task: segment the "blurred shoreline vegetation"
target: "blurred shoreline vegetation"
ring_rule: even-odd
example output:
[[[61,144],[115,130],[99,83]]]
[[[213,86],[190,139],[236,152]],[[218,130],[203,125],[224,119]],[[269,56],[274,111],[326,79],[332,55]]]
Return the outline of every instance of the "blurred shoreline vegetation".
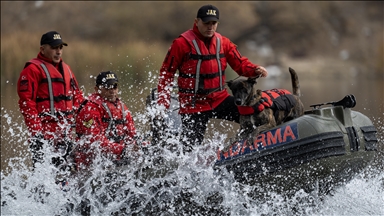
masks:
[[[77,41],[68,42],[64,39],[69,45],[63,49],[63,60],[70,65],[78,80],[80,86],[84,88],[85,92],[92,93],[94,84],[94,76],[102,71],[111,70],[117,73],[120,79],[120,83],[126,86],[135,85],[140,88],[147,87],[155,87],[139,81],[147,80],[149,70],[155,75],[158,71],[154,71],[162,61],[164,57],[163,52],[168,48],[159,42],[150,44],[143,41],[127,42],[117,45],[113,45],[102,43],[95,44],[87,42]],[[39,47],[40,35],[34,35],[32,38],[28,33],[19,31],[17,34],[3,37],[1,39],[8,42],[2,44],[2,59],[1,70],[2,82],[8,82],[16,88],[17,79],[26,62],[30,59],[36,57],[39,51]],[[5,85],[2,85],[2,93],[4,93]],[[29,41],[38,41],[33,44]],[[124,94],[125,89],[120,89]],[[154,82],[158,81],[154,78]],[[156,54],[161,53],[161,55]]]
[[[239,48],[240,52],[254,62],[263,66],[276,65],[285,70],[289,66],[305,72],[300,75],[302,79],[319,76],[349,77],[352,72],[376,79],[383,79],[383,33],[383,2],[309,2],[223,1],[202,2],[186,1],[78,1],[1,1],[1,77],[2,105],[9,107],[8,103],[14,103],[14,97],[4,97],[4,93],[8,92],[16,97],[16,85],[19,74],[27,60],[37,56],[41,34],[51,30],[59,31],[69,46],[64,48],[63,59],[69,64],[76,75],[79,83],[88,94],[92,92],[94,81],[91,77],[104,70],[113,70],[119,73],[119,78],[128,88],[121,89],[124,96],[128,100],[148,94],[151,88],[156,86],[157,74],[169,46],[178,35],[191,27],[198,8],[204,4],[214,4],[220,9],[220,21],[218,32],[230,38]],[[227,79],[235,77],[234,73],[229,72]]]

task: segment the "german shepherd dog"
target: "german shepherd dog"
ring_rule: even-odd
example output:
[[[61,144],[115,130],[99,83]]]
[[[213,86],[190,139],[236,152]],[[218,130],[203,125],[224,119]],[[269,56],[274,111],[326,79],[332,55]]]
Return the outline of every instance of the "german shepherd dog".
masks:
[[[239,138],[243,139],[246,138],[253,143],[253,139],[262,132],[272,128],[287,121],[303,115],[304,111],[304,107],[300,99],[300,89],[298,77],[295,71],[291,68],[289,68],[293,90],[293,94],[289,94],[288,90],[281,90],[288,94],[282,94],[279,101],[272,98],[273,105],[269,106],[263,106],[258,110],[253,112],[253,114],[244,115],[240,110],[240,108],[248,107],[254,110],[254,107],[263,102],[265,98],[262,90],[256,88],[257,80],[258,77],[254,78],[248,78],[242,77],[227,82],[228,87],[230,88],[235,98],[235,104],[239,107],[240,115],[240,129]],[[274,89],[273,91],[278,89]]]

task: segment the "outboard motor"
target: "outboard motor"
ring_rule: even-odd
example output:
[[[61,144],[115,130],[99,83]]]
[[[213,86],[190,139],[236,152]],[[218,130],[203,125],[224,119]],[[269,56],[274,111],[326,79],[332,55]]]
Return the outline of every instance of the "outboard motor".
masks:
[[[341,106],[343,106],[343,108],[351,108],[355,107],[356,103],[356,99],[354,95],[350,94],[351,95],[347,95],[342,99],[338,101],[334,102],[321,103],[319,104],[310,105],[310,107],[314,107],[312,108],[317,109],[324,105]]]

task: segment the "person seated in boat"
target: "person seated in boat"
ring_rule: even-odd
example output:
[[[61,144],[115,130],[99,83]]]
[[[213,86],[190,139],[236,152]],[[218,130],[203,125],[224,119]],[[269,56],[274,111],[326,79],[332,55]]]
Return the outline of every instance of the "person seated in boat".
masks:
[[[88,167],[92,162],[96,154],[98,147],[102,155],[116,161],[128,158],[137,152],[139,148],[136,139],[136,131],[133,119],[130,112],[127,107],[118,96],[118,79],[116,74],[110,70],[99,74],[96,79],[95,92],[86,98],[79,108],[76,119],[76,131],[78,142],[74,154],[74,159],[76,164],[77,170]]]

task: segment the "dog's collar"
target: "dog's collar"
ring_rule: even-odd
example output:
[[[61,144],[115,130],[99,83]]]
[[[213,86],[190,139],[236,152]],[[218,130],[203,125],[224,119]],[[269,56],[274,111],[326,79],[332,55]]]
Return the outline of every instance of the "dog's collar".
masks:
[[[250,106],[237,106],[238,110],[241,115],[250,115],[254,114],[254,108]]]
[[[252,115],[256,112],[258,113],[262,112],[265,108],[265,107],[262,103],[258,102],[256,105],[252,106],[237,106],[238,110],[241,115]]]

